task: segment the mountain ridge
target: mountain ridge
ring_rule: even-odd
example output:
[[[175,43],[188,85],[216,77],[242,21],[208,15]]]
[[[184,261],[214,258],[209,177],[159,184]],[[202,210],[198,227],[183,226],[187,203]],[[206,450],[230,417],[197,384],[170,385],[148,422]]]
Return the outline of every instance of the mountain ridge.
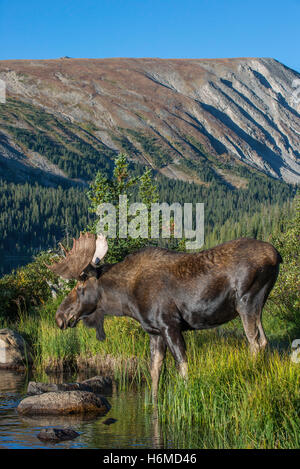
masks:
[[[32,113],[44,112],[61,122],[55,130],[45,129],[36,118],[35,127],[26,120],[26,112],[13,117],[14,111],[7,108],[5,118],[5,104],[0,104],[0,143],[8,137],[24,156],[27,166],[43,165],[48,156],[36,150],[34,162],[28,146],[21,148],[16,129],[32,131],[39,130],[41,138],[46,135],[55,141],[61,138],[59,126],[73,125],[73,132],[87,144],[94,145],[105,165],[110,166],[109,160],[118,151],[125,151],[134,162],[149,166],[168,177],[203,184],[210,183],[202,177],[203,167],[209,168],[216,177],[234,180],[236,167],[245,165],[275,178],[294,183],[300,182],[300,107],[293,97],[293,80],[300,78],[300,74],[272,58],[183,59],[137,58],[85,59],[62,58],[45,60],[20,60],[0,61],[0,77],[6,84],[8,98],[32,106]],[[48,169],[49,173],[62,172],[62,165],[54,159]],[[60,177],[72,180],[79,177],[74,171],[73,177],[60,173]],[[90,176],[82,174],[78,179],[88,180]],[[0,155],[4,162],[5,155],[0,148]]]

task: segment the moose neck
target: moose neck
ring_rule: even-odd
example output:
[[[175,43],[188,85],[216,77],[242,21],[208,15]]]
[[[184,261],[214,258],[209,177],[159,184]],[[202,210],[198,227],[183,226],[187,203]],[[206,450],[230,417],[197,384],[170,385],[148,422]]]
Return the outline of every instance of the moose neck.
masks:
[[[116,316],[126,316],[135,317],[135,316],[130,303],[130,295],[128,295],[128,291],[130,291],[129,280],[126,275],[120,276],[119,271],[118,264],[106,264],[101,267],[101,272],[98,281],[100,296],[98,307],[103,311],[105,315]]]

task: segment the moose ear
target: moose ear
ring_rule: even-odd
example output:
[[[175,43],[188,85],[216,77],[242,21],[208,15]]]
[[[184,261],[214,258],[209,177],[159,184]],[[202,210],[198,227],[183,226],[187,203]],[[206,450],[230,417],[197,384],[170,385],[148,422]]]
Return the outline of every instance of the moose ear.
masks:
[[[103,234],[99,234],[97,237],[96,243],[96,247],[94,255],[92,261],[92,265],[98,266],[97,265],[101,263],[100,262],[105,256],[107,252],[108,248],[107,240]]]
[[[96,268],[98,267],[93,266],[91,262],[81,273],[79,277],[79,279],[81,282],[85,282],[87,280],[92,277],[94,277],[98,278],[100,273],[99,274],[99,269]]]

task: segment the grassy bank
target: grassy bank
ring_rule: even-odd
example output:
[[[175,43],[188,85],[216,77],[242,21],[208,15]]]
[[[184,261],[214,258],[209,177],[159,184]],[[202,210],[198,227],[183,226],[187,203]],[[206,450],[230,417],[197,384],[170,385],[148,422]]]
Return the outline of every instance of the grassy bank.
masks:
[[[213,334],[192,337],[189,346],[189,378],[186,384],[175,374],[173,369],[167,370],[161,384],[159,406],[159,413],[164,424],[173,435],[177,435],[179,447],[188,448],[198,447],[203,448],[299,448],[300,438],[300,421],[299,417],[300,405],[300,366],[291,361],[288,349],[280,352],[275,349],[256,359],[251,356],[245,343],[234,337],[220,338]]]

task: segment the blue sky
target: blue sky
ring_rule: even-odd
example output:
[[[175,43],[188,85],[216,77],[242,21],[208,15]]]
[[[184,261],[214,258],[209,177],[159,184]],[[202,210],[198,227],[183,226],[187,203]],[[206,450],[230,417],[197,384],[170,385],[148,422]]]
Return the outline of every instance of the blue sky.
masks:
[[[106,57],[147,57],[180,58],[252,57],[273,57],[300,72],[300,57],[299,44],[300,0],[178,0],[42,0],[0,0],[0,59],[44,59],[64,56],[101,58]]]

